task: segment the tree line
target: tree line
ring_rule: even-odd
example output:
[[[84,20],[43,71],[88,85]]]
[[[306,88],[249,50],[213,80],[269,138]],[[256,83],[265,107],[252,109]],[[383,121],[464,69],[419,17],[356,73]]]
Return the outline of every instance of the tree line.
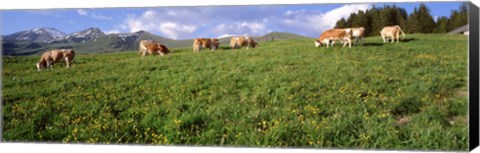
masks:
[[[360,27],[361,26],[365,28],[365,36],[379,35],[381,29],[386,26],[396,25],[400,25],[406,33],[445,33],[465,25],[468,23],[468,3],[462,3],[458,10],[453,10],[449,17],[444,16],[438,17],[436,22],[430,13],[430,11],[425,4],[421,3],[418,8],[416,6],[411,14],[409,14],[404,9],[394,6],[386,5],[382,8],[378,8],[374,6],[370,9],[366,11],[361,10],[356,13],[352,13],[347,19],[343,18],[337,21],[334,28]]]

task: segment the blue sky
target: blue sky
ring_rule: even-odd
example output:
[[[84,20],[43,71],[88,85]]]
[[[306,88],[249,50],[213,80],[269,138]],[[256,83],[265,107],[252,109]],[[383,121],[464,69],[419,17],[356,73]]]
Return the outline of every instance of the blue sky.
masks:
[[[407,13],[411,13],[415,7],[419,7],[419,3],[362,3],[360,4],[313,4],[307,5],[303,4],[291,5],[221,6],[177,7],[156,7],[134,8],[105,8],[83,9],[58,9],[36,10],[2,10],[2,36],[25,30],[43,27],[54,27],[66,33],[71,33],[83,30],[90,27],[96,27],[107,33],[115,33],[134,32],[140,30],[144,30],[162,36],[175,39],[188,39],[198,37],[218,37],[234,35],[263,35],[273,31],[294,33],[312,37],[316,37],[323,31],[327,29],[332,28],[337,20],[359,10],[366,10],[372,7],[372,4],[381,8],[384,4],[393,5],[406,9]],[[433,17],[444,16],[449,16],[452,10],[457,10],[462,2],[425,2]]]

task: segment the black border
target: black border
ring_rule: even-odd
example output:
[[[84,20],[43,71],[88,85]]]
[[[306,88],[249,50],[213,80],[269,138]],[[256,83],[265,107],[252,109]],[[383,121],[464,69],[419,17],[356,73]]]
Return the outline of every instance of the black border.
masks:
[[[479,9],[474,3],[470,2],[469,9],[468,8],[469,14],[469,80],[470,78],[469,85],[469,134],[470,132],[469,139],[469,150],[471,151],[476,148],[479,144],[479,120],[480,122],[479,115],[479,41]]]

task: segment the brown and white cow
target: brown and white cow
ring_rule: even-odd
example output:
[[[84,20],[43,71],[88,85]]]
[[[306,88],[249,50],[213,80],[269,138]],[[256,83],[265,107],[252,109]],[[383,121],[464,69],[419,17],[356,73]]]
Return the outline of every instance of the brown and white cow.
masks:
[[[147,50],[147,44],[152,44],[156,43],[152,40],[141,40],[139,43],[138,53],[142,55],[143,56],[146,54]]]
[[[405,34],[404,33],[399,25],[396,25],[392,26],[387,26],[383,28],[380,32],[382,38],[384,43],[387,43],[388,40],[386,39],[391,38],[391,42],[392,44],[395,40],[396,38],[398,44],[399,42],[400,32],[402,33],[403,39],[405,38]]]
[[[344,47],[348,44],[351,49],[351,40],[352,32],[351,30],[339,29],[331,29],[323,32],[317,40],[315,40],[315,46],[318,47],[319,47],[323,44],[321,43],[326,44],[326,47],[333,46],[335,40],[336,41],[344,42],[343,45],[344,43],[343,47]]]
[[[353,44],[358,45],[358,42],[361,41],[361,45],[363,46],[363,41],[365,30],[365,28],[363,27],[355,27],[353,28],[345,28],[345,29],[348,33],[350,30],[352,34],[352,37],[356,38],[355,39],[355,43]]]
[[[247,46],[247,49],[249,49],[249,47],[255,48],[258,43],[256,43],[254,39],[250,37],[244,36],[235,36],[237,37],[232,37],[230,41],[230,45],[231,49],[239,48],[245,46]]]
[[[39,62],[35,64],[38,70],[39,71],[43,69],[49,68],[53,68],[54,63],[57,63],[65,61],[66,62],[66,66],[68,69],[73,62],[73,60],[75,55],[75,51],[72,49],[54,49],[56,50],[52,50],[44,52],[41,57]]]
[[[198,52],[203,48],[210,48],[212,52],[213,51],[217,49],[220,43],[219,44],[219,39],[213,38],[195,38],[193,44],[193,50],[194,52]]]
[[[145,45],[146,51],[143,52],[142,56],[144,56],[148,53],[149,54],[160,54],[158,55],[162,56],[171,52],[166,46],[159,43],[150,43]]]

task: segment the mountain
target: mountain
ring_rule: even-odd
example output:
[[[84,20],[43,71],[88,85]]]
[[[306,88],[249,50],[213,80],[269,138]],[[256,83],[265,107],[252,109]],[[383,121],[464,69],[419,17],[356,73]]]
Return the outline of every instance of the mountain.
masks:
[[[47,42],[64,37],[65,33],[54,28],[49,27],[45,27],[43,28],[39,28],[23,31],[18,32],[13,34],[7,35],[3,37],[3,40],[8,41],[20,41],[39,42]]]
[[[106,34],[97,28],[89,28],[84,30],[66,35],[60,37],[63,32],[58,31],[56,37],[47,42],[47,40],[41,41],[30,41],[34,38],[20,39],[12,39],[13,35],[17,35],[29,32],[25,31],[19,32],[11,35],[7,35],[2,43],[3,47],[3,55],[8,55],[12,56],[40,54],[46,50],[61,48],[74,48],[76,52],[81,54],[117,52],[132,51],[138,50],[139,41],[149,39],[163,44],[170,48],[185,47],[191,47],[194,39],[176,40],[167,38],[150,33],[146,31],[140,31],[129,33],[122,33]],[[274,32],[261,36],[252,36],[258,42],[272,41],[286,39],[312,39],[312,38],[290,33]],[[228,46],[231,37],[220,38],[220,44]],[[38,34],[38,31],[42,31],[41,28],[36,30]],[[24,35],[23,37],[28,37],[28,35]],[[29,31],[35,31],[34,29]],[[51,28],[50,31],[54,31]]]
[[[66,35],[63,37],[56,39],[53,41],[51,42],[84,42],[89,41],[91,40],[96,41],[97,38],[105,35],[106,34],[99,29],[97,28],[88,28],[88,29],[77,32],[75,32],[71,34]]]
[[[257,37],[256,36],[256,40],[259,42],[268,41],[278,40],[289,39],[313,39],[310,37],[304,36],[296,34],[281,32],[272,32],[263,36]]]

